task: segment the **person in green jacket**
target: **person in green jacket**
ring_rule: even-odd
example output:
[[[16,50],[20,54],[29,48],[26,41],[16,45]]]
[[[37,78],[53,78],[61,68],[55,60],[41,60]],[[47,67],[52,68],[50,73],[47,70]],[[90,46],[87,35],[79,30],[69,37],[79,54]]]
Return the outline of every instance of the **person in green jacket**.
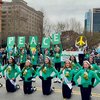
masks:
[[[61,57],[62,49],[57,45],[56,44],[54,51],[54,61],[55,67],[58,72],[60,72],[61,66]],[[56,82],[60,83],[62,82],[58,79],[60,78],[55,77],[57,78],[54,80],[54,83],[58,83]]]
[[[8,64],[3,67],[2,72],[3,76],[6,81],[6,88],[7,92],[15,92],[19,87],[20,86],[16,85],[16,79],[21,72],[20,67],[17,66],[15,62],[14,57],[11,56],[9,60]]]
[[[63,74],[61,75],[63,76],[59,78],[63,81],[62,84],[62,93],[64,100],[71,98],[72,88],[72,81],[74,73],[74,70],[72,69],[72,65],[71,61],[67,59],[65,62],[65,64],[63,68],[60,72],[59,75]]]
[[[20,56],[19,58],[20,60],[20,65],[21,71],[25,65],[26,60],[27,58],[27,54],[25,49],[23,48],[19,50],[21,50],[20,53],[19,57]]]
[[[37,52],[36,48],[32,48],[31,51],[30,58],[31,56],[31,63],[35,71],[36,71],[36,70],[38,63],[38,50]]]
[[[31,61],[29,60],[27,60],[25,64],[25,66],[22,70],[21,77],[23,80],[23,88],[24,94],[30,94],[34,92],[35,90],[36,92],[36,90],[35,86],[33,89],[32,84],[32,78],[35,78],[37,76],[36,72],[33,67],[32,68]],[[34,77],[33,75],[34,73]]]
[[[88,52],[85,48],[84,53],[84,60],[88,60],[90,56],[89,50]]]
[[[37,70],[37,73],[39,77],[42,81],[42,89],[43,95],[49,95],[53,92],[53,88],[52,90],[51,87],[52,79],[58,75],[58,73],[56,69],[54,67],[51,62],[51,59],[47,56],[45,59],[45,64]],[[41,76],[40,72],[41,70],[42,74]],[[55,74],[53,74],[54,71]]]
[[[32,48],[31,51],[30,55],[32,67],[33,67],[35,71],[36,71],[38,64],[38,52],[36,48]],[[35,78],[32,79],[34,83],[36,80]]]
[[[91,98],[90,99],[91,95],[91,90],[93,86],[94,88],[100,81],[100,80],[96,73],[94,71],[90,70],[91,65],[90,64],[87,60],[83,62],[83,69],[82,69],[75,75],[74,80],[77,86],[78,86],[78,82],[76,81],[80,78],[79,77],[81,78],[80,88],[81,96],[82,100],[90,100]],[[92,77],[93,78],[97,79],[96,80],[94,84],[93,85],[92,87]]]
[[[95,62],[93,57],[91,55],[89,58],[90,65],[91,63],[91,68],[90,69],[96,72],[99,77],[100,75],[100,68]],[[92,79],[92,84],[94,84],[95,78]]]
[[[82,67],[77,61],[75,56],[70,56],[69,60],[70,60],[72,64],[72,69],[76,72],[73,74],[72,83],[74,86],[75,84],[75,83],[73,79],[75,74],[79,71]]]

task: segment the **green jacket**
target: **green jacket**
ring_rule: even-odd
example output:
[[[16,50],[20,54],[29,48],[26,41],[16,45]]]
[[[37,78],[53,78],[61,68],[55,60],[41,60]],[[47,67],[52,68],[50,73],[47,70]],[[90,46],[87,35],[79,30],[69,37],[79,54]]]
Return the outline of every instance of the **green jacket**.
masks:
[[[61,56],[62,52],[63,48],[62,50],[62,45],[60,44],[59,43],[60,51],[59,53],[55,52],[54,53],[54,62],[56,63],[60,63],[61,61]],[[55,51],[54,44],[52,47],[53,51]]]
[[[26,61],[27,56],[26,51],[24,54],[20,54],[20,63],[25,63]]]
[[[20,67],[18,67],[15,63],[15,66],[12,66],[10,63],[9,65],[5,65],[3,69],[2,68],[2,73],[4,77],[5,75],[5,71],[6,73],[6,78],[8,79],[12,79],[12,78],[16,79],[21,72]]]
[[[89,70],[82,69],[74,76],[74,80],[77,86],[78,84],[78,82],[77,81],[80,76],[81,78],[81,85],[84,87],[89,87],[87,86],[92,85],[91,79],[92,80],[94,77],[96,80],[96,81],[93,86],[96,86],[100,81],[99,77],[97,75],[94,71],[87,69]]]
[[[63,83],[66,84],[65,80],[67,79],[67,80],[71,82],[74,74],[74,70],[70,69],[71,68],[68,68],[64,69],[62,72],[62,69],[59,73],[59,75],[63,74],[62,77],[60,75],[60,79],[63,79]]]
[[[54,62],[56,63],[60,63],[61,61],[61,52],[59,53],[54,53]]]
[[[35,68],[29,67],[26,68],[23,68],[22,73],[21,71],[21,76],[25,77],[24,78],[24,81],[28,82],[32,81],[28,79],[32,77],[33,78],[34,76],[34,79],[37,75],[34,69]]]
[[[46,65],[43,67],[44,66],[40,67],[37,71],[37,73],[40,77],[40,71],[42,71],[42,76],[44,79],[45,80],[49,77],[54,77],[52,78],[56,77],[58,75],[58,71],[52,66],[48,67],[50,66]],[[52,73],[54,72],[56,73],[52,76]]]
[[[31,61],[32,65],[37,65],[38,63],[38,52],[37,52],[34,54],[31,53],[30,57],[31,55]]]

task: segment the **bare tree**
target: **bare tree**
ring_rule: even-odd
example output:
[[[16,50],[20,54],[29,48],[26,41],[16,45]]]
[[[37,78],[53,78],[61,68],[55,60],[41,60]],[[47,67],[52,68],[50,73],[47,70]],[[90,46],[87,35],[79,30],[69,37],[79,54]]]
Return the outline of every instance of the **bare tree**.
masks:
[[[53,29],[56,33],[59,32],[66,30],[65,29],[65,23],[61,22],[58,22],[58,23],[54,25]]]

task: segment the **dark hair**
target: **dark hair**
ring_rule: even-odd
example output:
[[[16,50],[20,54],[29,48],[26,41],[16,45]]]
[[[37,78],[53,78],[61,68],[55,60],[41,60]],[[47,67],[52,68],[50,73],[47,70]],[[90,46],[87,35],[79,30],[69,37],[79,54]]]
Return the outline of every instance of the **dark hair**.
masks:
[[[88,59],[88,60],[90,63],[89,59],[92,58],[93,60],[91,64],[94,64],[95,62],[94,57],[90,56]]]
[[[74,56],[70,56],[69,60],[72,61],[71,58],[72,57],[74,57],[74,63],[77,63],[76,57]]]

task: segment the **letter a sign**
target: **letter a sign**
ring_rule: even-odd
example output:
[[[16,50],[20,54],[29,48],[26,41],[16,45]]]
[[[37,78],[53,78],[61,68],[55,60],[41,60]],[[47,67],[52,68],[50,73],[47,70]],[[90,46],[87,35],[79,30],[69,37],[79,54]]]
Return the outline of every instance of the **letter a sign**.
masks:
[[[23,35],[22,37],[18,37],[18,47],[20,48],[21,47],[25,47],[25,37]]]
[[[31,36],[30,35],[29,40],[30,47],[36,47],[38,42],[38,37],[36,36]]]
[[[60,33],[54,33],[56,34],[52,34],[52,43],[55,45],[60,43]]]
[[[48,37],[44,37],[42,41],[42,48],[50,48],[50,38]]]
[[[9,47],[13,47],[15,43],[15,37],[8,37],[7,40],[7,46]]]

